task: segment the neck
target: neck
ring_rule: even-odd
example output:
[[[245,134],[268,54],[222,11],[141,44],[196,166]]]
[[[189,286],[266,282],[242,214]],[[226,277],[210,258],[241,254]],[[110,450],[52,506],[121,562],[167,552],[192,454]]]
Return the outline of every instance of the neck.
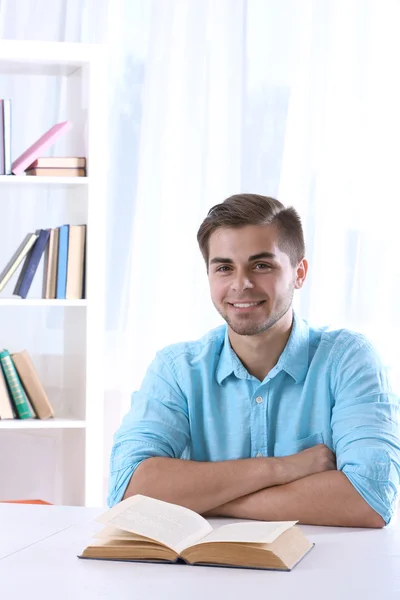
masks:
[[[262,381],[277,363],[287,343],[291,332],[293,321],[293,312],[291,307],[282,318],[270,328],[258,335],[247,336],[239,335],[229,328],[229,338],[232,348],[250,374]]]

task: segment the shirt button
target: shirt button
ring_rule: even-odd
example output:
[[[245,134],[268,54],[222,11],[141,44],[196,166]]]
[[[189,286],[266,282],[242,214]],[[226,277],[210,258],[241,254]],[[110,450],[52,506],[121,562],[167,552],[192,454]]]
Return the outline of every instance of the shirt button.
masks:
[[[263,398],[260,396],[259,395],[256,399],[256,403],[259,404],[261,404],[263,402]]]
[[[258,452],[256,456],[258,458],[262,457],[263,456],[261,452]]]

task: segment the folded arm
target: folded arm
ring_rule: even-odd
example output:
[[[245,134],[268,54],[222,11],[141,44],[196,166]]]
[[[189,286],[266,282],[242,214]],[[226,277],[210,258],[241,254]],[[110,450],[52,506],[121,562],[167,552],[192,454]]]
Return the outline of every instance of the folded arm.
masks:
[[[278,458],[231,460],[216,462],[201,462],[182,460],[183,453],[190,443],[190,431],[187,402],[169,365],[159,353],[149,368],[140,390],[133,395],[131,408],[115,437],[111,458],[110,492],[108,502],[110,506],[132,495],[141,494],[187,507],[202,513],[241,496],[272,486],[286,483],[297,478],[299,469],[303,473],[308,469],[291,467]]]
[[[383,527],[385,522],[380,515],[373,510],[356,490],[344,474],[338,471],[329,471],[304,478],[288,484],[263,490],[235,500],[209,512],[204,516],[222,516],[246,519],[253,519],[278,521],[283,520],[297,520],[302,524],[356,527]]]
[[[400,480],[400,409],[399,398],[392,392],[386,371],[373,348],[363,337],[353,343],[348,344],[337,363],[333,365],[331,388],[335,402],[332,413],[331,425],[333,436],[333,446],[336,454],[337,470],[313,475],[282,486],[264,490],[219,507],[213,514],[253,519],[282,520],[298,520],[302,523],[320,525],[362,527],[381,527],[388,523],[396,510]]]
[[[123,498],[136,494],[141,494],[181,505],[200,513],[205,512],[228,502],[266,488],[283,485],[313,473],[335,468],[334,455],[323,444],[294,455],[283,458],[256,458],[210,462],[200,462],[161,457],[153,457],[143,461],[132,476]]]
[[[134,394],[131,409],[116,435],[111,457],[110,495],[107,502],[111,506],[133,494],[141,494],[181,505],[201,513],[215,508],[235,499],[272,486],[282,485],[303,477],[335,467],[334,457],[331,451],[322,445],[304,451],[298,454],[282,458],[250,458],[211,462],[194,461],[181,459],[185,449],[190,442],[190,432],[187,403],[168,365],[159,354],[148,370],[140,391]]]

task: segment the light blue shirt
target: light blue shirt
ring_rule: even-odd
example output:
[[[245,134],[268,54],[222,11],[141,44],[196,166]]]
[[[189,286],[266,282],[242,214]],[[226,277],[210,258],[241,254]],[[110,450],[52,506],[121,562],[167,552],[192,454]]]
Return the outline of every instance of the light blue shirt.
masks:
[[[132,475],[140,463],[150,457],[184,458],[199,461],[220,461],[256,457],[286,456],[323,442],[336,453],[337,470],[342,471],[370,506],[388,523],[395,511],[400,479],[400,401],[391,389],[386,372],[375,350],[363,335],[347,330],[313,329],[295,314],[291,334],[277,364],[261,382],[247,371],[231,347],[226,324],[213,330],[198,341],[174,344],[158,352],[147,372],[140,390],[133,394],[131,408],[115,436],[110,463],[111,471],[108,504],[112,506],[121,500]]]

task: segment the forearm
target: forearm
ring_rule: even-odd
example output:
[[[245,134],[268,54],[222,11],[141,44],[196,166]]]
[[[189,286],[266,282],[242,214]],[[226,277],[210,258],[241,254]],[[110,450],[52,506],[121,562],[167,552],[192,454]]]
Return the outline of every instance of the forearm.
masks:
[[[216,462],[200,462],[177,459],[155,457],[147,459],[140,464],[133,475],[128,485],[124,498],[137,494],[141,494],[181,505],[201,513],[208,511],[231,501],[271,486],[282,485],[288,480],[289,474],[280,459],[270,458],[256,458]]]
[[[339,471],[330,471],[309,476],[285,485],[259,491],[244,497],[239,498],[207,514],[207,516],[222,516],[275,521],[286,520],[298,520],[300,523],[314,525],[380,528],[385,525],[383,520],[367,503],[357,491],[343,473]]]

